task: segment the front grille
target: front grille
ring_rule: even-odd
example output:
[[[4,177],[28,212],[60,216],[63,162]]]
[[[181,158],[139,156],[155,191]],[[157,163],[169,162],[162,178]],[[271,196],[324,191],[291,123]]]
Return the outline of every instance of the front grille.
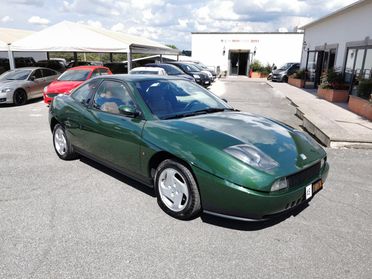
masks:
[[[47,93],[47,95],[49,98],[53,98],[61,93]]]
[[[319,176],[320,170],[320,162],[318,162],[318,163],[299,172],[289,176],[287,178],[288,187],[291,188],[306,184],[311,182]]]

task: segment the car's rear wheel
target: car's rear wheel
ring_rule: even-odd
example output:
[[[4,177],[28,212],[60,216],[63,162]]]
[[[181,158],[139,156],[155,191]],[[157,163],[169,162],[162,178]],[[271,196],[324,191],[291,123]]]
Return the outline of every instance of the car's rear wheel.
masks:
[[[59,158],[63,159],[64,160],[71,160],[76,158],[77,156],[75,152],[74,152],[70,143],[66,135],[65,130],[62,125],[58,124],[57,123],[54,127],[53,132],[53,142],[54,148]]]
[[[180,162],[171,159],[167,159],[158,165],[155,175],[154,185],[159,206],[168,214],[173,217],[180,219],[191,219],[197,216],[201,209],[201,205],[200,196],[197,184],[190,170]]]
[[[20,106],[26,104],[27,102],[27,95],[25,91],[21,89],[18,89],[14,92],[13,97],[13,102],[16,106]]]

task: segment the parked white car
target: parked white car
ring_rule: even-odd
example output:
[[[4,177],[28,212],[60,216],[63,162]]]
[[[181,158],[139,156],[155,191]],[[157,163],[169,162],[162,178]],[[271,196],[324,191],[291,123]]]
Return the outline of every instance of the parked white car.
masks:
[[[145,74],[162,75],[167,75],[166,71],[162,68],[158,67],[138,67],[133,69],[128,73],[131,74]]]

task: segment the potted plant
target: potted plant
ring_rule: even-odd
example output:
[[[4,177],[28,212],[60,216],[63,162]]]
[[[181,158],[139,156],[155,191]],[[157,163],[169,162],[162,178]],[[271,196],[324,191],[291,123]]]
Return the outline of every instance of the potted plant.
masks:
[[[256,60],[254,60],[254,62],[250,64],[250,77],[253,78],[259,78],[266,77],[261,73],[263,72],[265,67],[262,65],[260,61]],[[267,75],[269,74],[268,72]]]
[[[368,119],[372,121],[372,78],[368,79],[359,79],[359,82],[357,86],[357,96],[350,95],[348,106],[349,110]]]
[[[298,69],[295,73],[288,77],[288,84],[292,85],[299,88],[304,88],[306,76],[306,74],[305,70],[301,69],[299,71]]]
[[[321,75],[321,83],[317,91],[317,96],[331,102],[347,102],[349,97],[348,89],[348,85],[344,83],[343,75],[339,72],[337,72],[331,69]]]

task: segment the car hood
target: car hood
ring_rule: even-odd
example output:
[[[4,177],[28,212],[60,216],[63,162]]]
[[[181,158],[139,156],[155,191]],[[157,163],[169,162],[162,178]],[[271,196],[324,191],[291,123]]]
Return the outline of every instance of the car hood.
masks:
[[[272,70],[273,74],[279,74],[287,71],[287,69],[277,69],[273,71]]]
[[[23,85],[23,84],[28,81],[22,80],[10,80],[2,79],[4,80],[0,80],[0,88],[9,87],[19,86]]]
[[[56,80],[52,82],[52,83],[48,85],[48,90],[47,88],[48,93],[66,93],[75,88],[84,82],[85,81],[62,81]]]
[[[252,114],[239,112],[230,112],[226,112],[214,113],[178,119],[157,121],[160,129],[164,131],[167,130],[179,134],[182,141],[192,149],[197,144],[201,144],[221,151],[230,146],[245,144],[252,145],[266,154],[280,164],[273,172],[278,176],[288,175],[313,164],[315,162],[326,155],[324,150],[316,143],[309,140],[301,133],[283,124],[270,119]]]

